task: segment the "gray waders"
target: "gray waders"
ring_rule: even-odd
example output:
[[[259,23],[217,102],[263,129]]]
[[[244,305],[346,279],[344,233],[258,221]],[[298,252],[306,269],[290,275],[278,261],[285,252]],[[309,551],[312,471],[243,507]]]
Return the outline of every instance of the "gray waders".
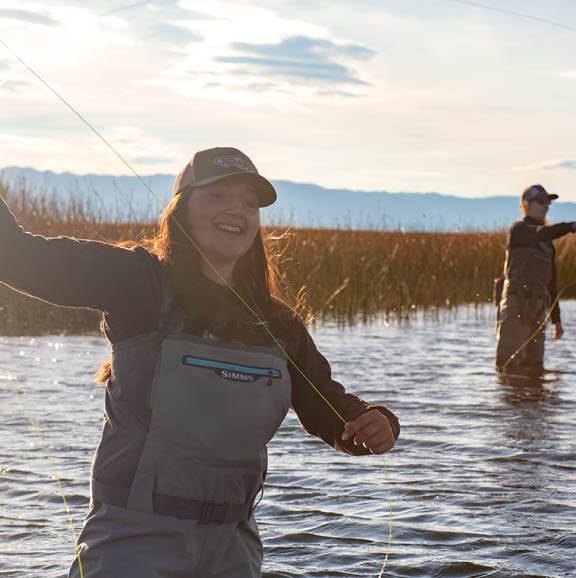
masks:
[[[79,539],[83,576],[89,578],[253,578],[261,577],[262,545],[252,512],[254,501],[262,486],[267,464],[266,445],[283,421],[291,402],[291,383],[285,358],[276,347],[242,346],[184,334],[175,328],[163,338],[157,334],[139,337],[113,346],[113,376],[107,401],[103,438],[94,460],[91,508]],[[138,380],[145,379],[146,367],[154,369],[149,395],[148,420],[138,415],[142,408],[142,400],[138,400]],[[70,570],[69,578],[81,577],[77,559]]]
[[[501,300],[498,307],[497,320],[497,341],[496,364],[500,369],[510,361],[508,367],[542,368],[544,363],[545,339],[546,327],[543,323],[547,316],[550,305],[548,286],[551,280],[553,251],[552,244],[547,241],[528,247],[508,247],[505,268],[505,280]],[[536,333],[536,329],[542,324],[542,328]]]

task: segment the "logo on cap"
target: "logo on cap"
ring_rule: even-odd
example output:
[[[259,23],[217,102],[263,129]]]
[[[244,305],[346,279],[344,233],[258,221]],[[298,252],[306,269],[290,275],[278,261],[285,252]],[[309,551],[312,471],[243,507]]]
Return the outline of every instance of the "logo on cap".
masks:
[[[240,156],[236,155],[229,155],[227,156],[219,156],[214,159],[214,165],[222,168],[229,169],[238,170],[244,172],[257,174],[256,168],[244,158]]]

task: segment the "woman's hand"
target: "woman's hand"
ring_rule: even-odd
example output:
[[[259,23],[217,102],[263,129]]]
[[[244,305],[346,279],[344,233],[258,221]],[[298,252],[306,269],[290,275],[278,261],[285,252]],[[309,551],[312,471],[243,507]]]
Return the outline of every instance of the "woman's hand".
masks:
[[[363,446],[374,454],[382,454],[391,449],[395,443],[395,438],[388,419],[379,411],[373,408],[353,421],[345,424],[345,429],[342,435],[342,440],[354,439],[354,444],[358,446]]]
[[[563,327],[561,322],[559,322],[554,324],[554,326],[553,339],[556,340],[561,339],[564,334],[564,332]]]

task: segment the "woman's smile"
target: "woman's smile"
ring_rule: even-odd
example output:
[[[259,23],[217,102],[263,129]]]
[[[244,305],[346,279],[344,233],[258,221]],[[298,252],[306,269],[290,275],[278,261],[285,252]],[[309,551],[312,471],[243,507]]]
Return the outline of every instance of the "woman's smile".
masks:
[[[219,230],[238,235],[242,233],[244,231],[241,227],[234,225],[223,223],[221,224],[216,224],[216,226]]]

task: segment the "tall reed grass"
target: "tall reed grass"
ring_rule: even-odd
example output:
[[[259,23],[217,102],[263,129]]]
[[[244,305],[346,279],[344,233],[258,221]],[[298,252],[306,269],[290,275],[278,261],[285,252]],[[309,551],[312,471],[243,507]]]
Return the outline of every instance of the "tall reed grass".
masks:
[[[347,324],[390,318],[404,320],[421,310],[432,314],[464,304],[481,304],[491,301],[493,280],[502,271],[506,239],[505,233],[417,233],[411,232],[308,229],[281,230],[269,229],[273,251],[281,254],[280,271],[293,292],[304,291],[307,304],[317,319]],[[137,241],[154,234],[155,223],[129,223],[110,220],[88,204],[75,199],[62,204],[47,194],[30,194],[24,187],[16,188],[0,184],[0,192],[24,229],[47,236],[64,235],[110,242]],[[94,312],[58,308],[19,294],[0,284],[0,334],[83,333],[97,331],[98,315]],[[576,240],[572,236],[557,241],[560,288],[575,279],[576,265]],[[576,288],[572,288],[564,297],[576,297]]]

